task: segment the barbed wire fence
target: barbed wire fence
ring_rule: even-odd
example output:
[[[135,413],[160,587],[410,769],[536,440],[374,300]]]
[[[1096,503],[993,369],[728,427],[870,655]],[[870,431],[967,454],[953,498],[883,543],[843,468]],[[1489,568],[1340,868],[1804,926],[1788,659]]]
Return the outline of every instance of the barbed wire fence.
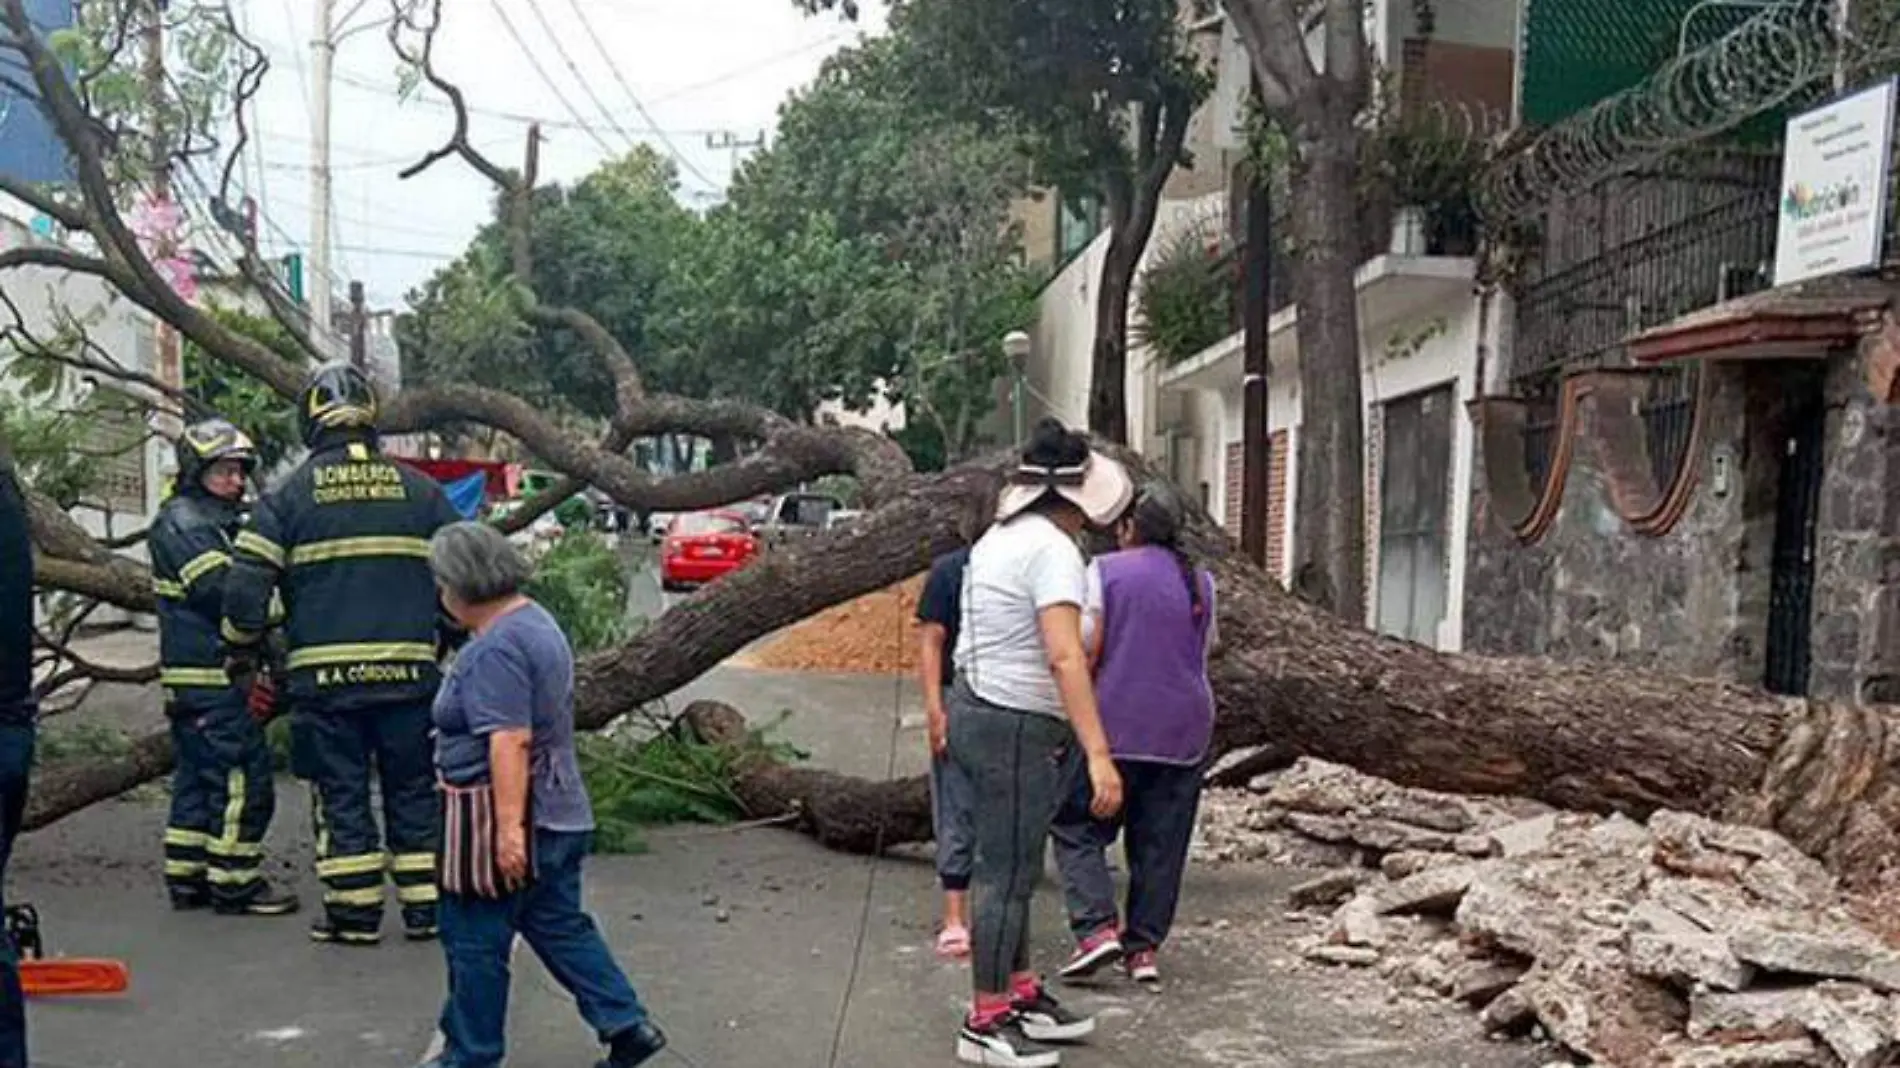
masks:
[[[1490,226],[1502,226],[1534,216],[1555,199],[1582,192],[1602,182],[1706,142],[1776,108],[1822,96],[1838,81],[1851,86],[1900,62],[1900,4],[1893,0],[1856,0],[1850,22],[1841,22],[1842,0],[1769,0],[1768,4],[1715,41],[1673,57],[1646,81],[1616,94],[1500,153],[1480,184],[1479,210]]]

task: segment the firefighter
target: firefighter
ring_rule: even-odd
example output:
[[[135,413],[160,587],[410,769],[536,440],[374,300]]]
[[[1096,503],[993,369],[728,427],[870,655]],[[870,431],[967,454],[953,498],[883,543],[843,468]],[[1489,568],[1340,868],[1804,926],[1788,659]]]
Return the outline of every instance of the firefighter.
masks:
[[[430,741],[431,705],[439,680],[440,607],[428,562],[429,539],[438,528],[459,518],[435,481],[382,455],[376,434],[377,400],[367,377],[349,364],[330,364],[316,371],[300,398],[299,421],[309,458],[260,501],[248,526],[238,536],[222,627],[234,673],[253,670],[273,590],[282,595],[287,643],[287,688],[292,711],[292,771],[313,784],[317,871],[323,886],[324,913],[311,931],[318,942],[372,946],[381,940],[385,873],[394,885],[408,938],[425,941],[436,936],[438,810]],[[381,833],[371,806],[373,768],[382,801]]]
[[[252,710],[268,713],[269,678],[237,683],[224,670],[219,628],[231,561],[232,540],[239,530],[246,480],[257,460],[252,440],[230,422],[215,418],[187,427],[175,443],[178,468],[174,492],[160,510],[149,539],[160,634],[161,678],[176,758],[170,819],[164,834],[165,880],[174,909],[210,908],[231,915],[284,915],[297,910],[298,899],[274,889],[262,874],[263,841],[274,812],[275,799],[271,753],[261,723]]]

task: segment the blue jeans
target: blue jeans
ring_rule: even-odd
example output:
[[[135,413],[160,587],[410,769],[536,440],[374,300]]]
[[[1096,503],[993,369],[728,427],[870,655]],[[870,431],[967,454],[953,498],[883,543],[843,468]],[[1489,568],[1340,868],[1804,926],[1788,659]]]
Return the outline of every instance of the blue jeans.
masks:
[[[932,759],[930,776],[937,870],[943,889],[947,891],[967,891],[971,885],[975,850],[973,815],[975,805],[974,790],[968,775],[960,765],[947,756]]]
[[[581,867],[589,846],[589,834],[535,830],[536,877],[526,888],[505,898],[491,899],[444,893],[440,900],[440,935],[448,965],[448,997],[440,1021],[445,1043],[441,1061],[444,1068],[495,1068],[504,1055],[511,947],[517,933],[526,941],[556,980],[574,996],[581,1014],[603,1042],[646,1020],[647,1014],[630,982],[617,964],[592,918],[582,908]]]
[[[3,885],[5,869],[21,826],[28,790],[29,774],[35,747],[35,730],[29,726],[0,726],[0,909],[4,909]],[[0,935],[0,1068],[27,1068],[26,1015],[16,949],[9,938]]]

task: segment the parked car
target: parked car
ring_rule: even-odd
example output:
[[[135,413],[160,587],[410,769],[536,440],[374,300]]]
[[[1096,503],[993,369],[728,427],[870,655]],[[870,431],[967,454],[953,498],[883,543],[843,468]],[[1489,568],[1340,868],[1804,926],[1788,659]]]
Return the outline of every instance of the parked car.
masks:
[[[741,567],[757,555],[761,544],[742,516],[725,510],[683,514],[674,520],[662,541],[661,578],[663,588],[672,591],[711,582]]]
[[[776,547],[795,537],[805,537],[827,528],[827,516],[844,509],[843,503],[835,497],[826,494],[804,493],[791,493],[780,496],[773,501],[766,521],[758,525],[758,531],[768,547]]]
[[[824,524],[826,530],[836,529],[853,523],[864,514],[861,510],[843,509],[830,512],[826,517]]]

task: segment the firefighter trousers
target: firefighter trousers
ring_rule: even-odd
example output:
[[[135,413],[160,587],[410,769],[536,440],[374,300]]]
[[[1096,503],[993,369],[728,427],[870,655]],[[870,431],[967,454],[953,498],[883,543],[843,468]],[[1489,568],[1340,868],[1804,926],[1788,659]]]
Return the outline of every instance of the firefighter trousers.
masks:
[[[164,835],[165,880],[174,899],[209,901],[217,905],[240,906],[263,890],[264,839],[275,810],[272,758],[263,728],[250,716],[243,695],[234,690],[206,707],[170,710],[170,730],[176,752],[170,815]]]
[[[343,710],[296,711],[293,715],[293,755],[299,775],[312,783],[317,865],[328,922],[342,938],[372,939],[380,932],[384,903],[384,877],[393,884],[409,932],[433,934],[437,923],[436,862],[439,800],[434,779],[430,701],[415,701]],[[381,797],[382,827],[378,827],[372,799],[372,781]]]

